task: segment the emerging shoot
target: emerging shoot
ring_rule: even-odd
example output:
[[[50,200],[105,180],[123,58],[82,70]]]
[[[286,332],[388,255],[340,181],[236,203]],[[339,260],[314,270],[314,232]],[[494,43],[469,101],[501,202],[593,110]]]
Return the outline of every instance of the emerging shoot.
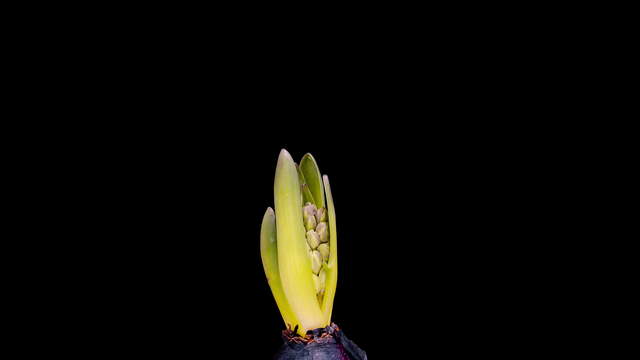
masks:
[[[280,153],[276,169],[274,188],[275,212],[268,207],[263,220],[261,234],[261,252],[264,269],[273,294],[284,321],[288,329],[297,329],[298,335],[303,336],[310,330],[328,327],[331,323],[331,316],[337,281],[337,243],[334,206],[327,176],[321,177],[317,164],[312,155],[306,154],[297,165],[287,151],[283,149]]]

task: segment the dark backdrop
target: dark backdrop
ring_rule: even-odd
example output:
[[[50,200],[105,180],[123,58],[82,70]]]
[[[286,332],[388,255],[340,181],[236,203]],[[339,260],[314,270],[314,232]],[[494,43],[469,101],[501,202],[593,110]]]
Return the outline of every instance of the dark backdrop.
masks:
[[[556,117],[570,115],[549,108],[567,99],[566,74],[557,77],[553,68],[571,74],[557,54],[538,53],[528,37],[503,26],[460,26],[460,10],[447,17],[435,11],[428,21],[405,21],[393,35],[386,20],[363,16],[385,26],[374,34],[372,27],[355,25],[356,33],[348,35],[339,27],[317,26],[317,37],[289,27],[279,34],[267,31],[279,22],[259,14],[271,24],[248,29],[241,40],[229,34],[242,32],[242,21],[229,26],[218,21],[190,21],[181,35],[171,19],[144,15],[131,17],[144,34],[124,28],[116,39],[114,26],[99,26],[104,38],[71,25],[72,36],[54,36],[53,49],[33,58],[50,60],[42,86],[25,85],[43,93],[50,103],[31,101],[24,109],[39,108],[47,114],[34,119],[76,119],[29,126],[28,134],[40,132],[51,142],[34,156],[50,166],[44,169],[25,160],[25,167],[41,170],[32,187],[53,198],[42,211],[53,227],[34,222],[46,232],[43,240],[63,253],[53,267],[69,269],[65,276],[53,276],[54,293],[43,293],[44,302],[63,301],[65,312],[54,306],[51,312],[76,330],[67,338],[74,348],[87,343],[87,358],[110,351],[115,356],[194,358],[268,359],[278,348],[283,325],[265,279],[259,257],[259,226],[266,207],[273,205],[273,179],[278,152],[285,146],[297,160],[306,152],[314,153],[322,172],[330,176],[336,205],[340,252],[340,272],[333,319],[374,359],[505,355],[518,358],[533,351],[531,344],[550,342],[547,333],[529,330],[545,319],[544,308],[557,299],[538,290],[545,285],[539,275],[547,271],[556,239],[568,234],[549,231],[567,215],[559,194],[546,191],[562,182],[548,158],[559,168],[569,166],[582,149],[573,147],[566,157],[548,156],[552,142],[575,138],[579,125],[562,134]],[[70,41],[68,53],[58,40],[86,34],[87,40]],[[139,23],[140,18],[158,19],[169,28]]]
[[[534,222],[536,189],[531,185],[530,154],[516,143],[525,138],[497,136],[486,128],[419,126],[393,131],[374,125],[351,133],[304,130],[287,137],[270,127],[263,132],[248,124],[245,131],[225,131],[207,127],[136,133],[131,140],[94,160],[104,166],[100,180],[100,219],[90,225],[99,228],[99,246],[89,262],[98,268],[90,283],[95,286],[99,323],[104,325],[104,339],[142,354],[155,353],[185,357],[201,355],[216,357],[223,348],[239,352],[230,358],[268,359],[278,348],[283,324],[264,275],[259,252],[259,227],[266,207],[273,206],[273,180],[278,153],[284,146],[297,161],[308,151],[318,160],[321,172],[329,175],[336,205],[339,242],[339,281],[332,320],[374,358],[394,358],[384,354],[409,354],[418,349],[433,354],[467,355],[478,351],[503,352],[521,340],[519,330],[537,314],[536,293],[528,289],[537,268],[529,266],[539,238]]]

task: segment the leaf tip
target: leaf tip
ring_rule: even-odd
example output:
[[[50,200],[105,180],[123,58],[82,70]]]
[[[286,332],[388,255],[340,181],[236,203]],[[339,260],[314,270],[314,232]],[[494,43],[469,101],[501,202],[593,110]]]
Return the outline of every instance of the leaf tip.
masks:
[[[282,148],[279,155],[279,158],[284,158],[292,161],[293,163],[293,159],[289,152],[284,148]]]

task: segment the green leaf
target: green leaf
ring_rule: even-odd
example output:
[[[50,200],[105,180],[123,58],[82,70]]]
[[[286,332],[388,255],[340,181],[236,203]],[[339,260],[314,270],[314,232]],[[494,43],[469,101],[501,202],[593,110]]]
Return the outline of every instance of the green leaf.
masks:
[[[260,242],[261,257],[265,273],[270,287],[286,326],[292,328],[298,323],[297,319],[290,306],[284,293],[279,272],[277,247],[276,222],[274,212],[270,206],[266,211],[263,218],[261,227]]]
[[[305,154],[300,162],[299,168],[314,200],[313,202],[318,208],[322,207],[326,207],[325,204],[324,191],[320,172],[314,157],[309,153]]]
[[[274,189],[276,221],[277,237],[278,265],[284,293],[292,309],[300,323],[298,333],[304,335],[309,330],[326,326],[324,317],[317,300],[311,270],[311,261],[308,253],[303,222],[302,209],[302,200],[299,175],[294,162],[289,153],[283,149],[279,155],[275,178]]]
[[[326,273],[326,279],[325,292],[322,304],[322,310],[325,317],[325,322],[330,324],[337,283],[338,269],[338,262],[336,221],[335,210],[330,186],[328,177],[324,174],[323,179],[324,189],[326,193],[328,217],[329,223],[329,246],[330,248],[328,264],[325,269]]]
[[[303,174],[302,173],[299,166],[296,163],[296,168],[298,172],[299,178],[303,199],[303,203],[306,204],[307,202],[315,204],[315,201],[310,191]]]

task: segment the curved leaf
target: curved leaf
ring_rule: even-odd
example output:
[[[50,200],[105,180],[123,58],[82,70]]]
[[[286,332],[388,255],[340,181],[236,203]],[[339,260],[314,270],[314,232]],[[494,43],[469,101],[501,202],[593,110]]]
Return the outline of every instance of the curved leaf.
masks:
[[[290,306],[283,291],[278,265],[276,226],[275,215],[273,210],[270,206],[266,211],[263,218],[261,227],[260,242],[261,257],[265,273],[270,287],[286,326],[292,328],[298,323],[297,319]]]
[[[324,191],[320,172],[317,163],[314,158],[309,152],[302,157],[299,167],[311,194],[313,197],[316,208],[325,207]]]
[[[324,327],[324,316],[318,303],[312,278],[311,263],[305,238],[305,231],[302,218],[302,200],[299,176],[294,162],[289,153],[283,149],[279,155],[275,178],[274,189],[276,221],[277,237],[278,265],[284,293],[292,309],[300,323],[298,333],[304,335],[307,330]]]
[[[325,322],[330,323],[337,283],[338,269],[337,235],[335,209],[330,186],[328,176],[324,174],[323,179],[324,187],[326,194],[327,206],[329,225],[329,240],[330,252],[328,264],[326,268],[326,279],[325,292],[322,305],[322,310],[325,317]]]

